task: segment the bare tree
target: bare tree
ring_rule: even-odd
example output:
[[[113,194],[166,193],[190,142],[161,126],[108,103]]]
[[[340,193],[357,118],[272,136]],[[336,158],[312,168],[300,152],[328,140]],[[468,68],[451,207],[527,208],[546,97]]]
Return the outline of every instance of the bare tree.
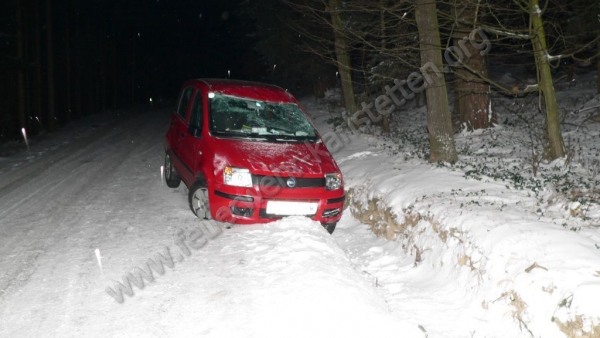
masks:
[[[386,23],[386,0],[380,0],[379,4],[380,12],[380,25],[381,45],[381,49],[384,54],[387,49]],[[390,131],[390,123],[389,119],[388,114],[384,114],[382,119],[383,125],[383,133],[388,134]]]
[[[18,91],[18,114],[20,127],[22,128],[26,127],[26,105],[25,98],[26,94],[25,87],[25,53],[26,37],[24,33],[23,10],[24,4],[24,0],[19,0],[16,5],[17,37],[17,56],[20,66],[17,77]]]
[[[351,72],[352,68],[351,62],[348,53],[348,44],[346,35],[344,33],[344,24],[340,14],[339,1],[337,0],[329,0],[327,9],[331,16],[334,38],[335,51],[338,70],[340,75],[345,107],[348,112],[356,112],[357,108],[354,95],[352,76]]]
[[[549,142],[549,158],[554,159],[565,156],[565,154],[562,136],[560,130],[560,122],[558,112],[558,107],[556,99],[556,95],[549,62],[549,55],[544,26],[542,19],[543,10],[539,6],[539,0],[529,0],[528,6],[530,18],[530,34],[532,43],[538,78],[538,88],[540,95],[544,100],[545,108],[546,112],[547,134]]]
[[[510,88],[493,80],[485,72],[485,68],[477,69],[477,64],[462,63],[461,66],[501,92],[507,95],[520,95],[538,91],[540,99],[539,109],[546,114],[546,134],[548,142],[546,157],[549,161],[564,156],[564,150],[555,91],[551,69],[550,61],[559,61],[560,57],[554,57],[548,43],[544,22],[541,18],[547,7],[540,8],[539,0],[517,0],[494,2],[488,1],[478,2],[478,11],[487,10],[486,20],[477,21],[478,17],[469,15],[459,17],[460,23],[475,26],[478,21],[478,25],[495,36],[493,44],[505,49],[505,57],[511,57],[510,51],[522,58],[530,58],[533,62],[537,77],[537,84],[520,88],[516,87]],[[558,31],[553,38],[552,46],[556,47],[563,38]],[[554,27],[560,26],[560,19],[555,16],[551,22]],[[569,55],[563,54],[565,58],[576,54],[576,50],[571,50]],[[553,2],[549,0],[544,3],[546,7]]]
[[[54,71],[53,36],[53,17],[52,4],[51,0],[47,0],[46,5],[46,12],[47,20],[46,24],[47,52],[47,84],[48,96],[47,121],[48,129],[52,131],[55,129],[55,94]]]
[[[34,82],[35,92],[35,113],[37,118],[42,118],[43,114],[43,106],[42,89],[43,85],[42,66],[42,39],[41,34],[40,11],[40,6],[39,1],[33,1],[34,11],[34,35],[35,57],[35,78]]]
[[[435,0],[415,0],[415,17],[419,33],[420,51],[422,70],[426,71],[422,85],[426,85],[427,107],[427,121],[430,144],[430,162],[456,162],[458,159],[455,146],[449,107],[447,90],[444,76],[440,71],[443,67],[438,26],[437,12]]]
[[[489,83],[485,82],[482,78],[489,77],[489,69],[486,53],[476,48],[476,44],[466,42],[468,37],[475,38],[474,32],[477,28],[479,9],[479,2],[465,1],[459,3],[455,0],[452,7],[454,16],[452,40],[454,49],[460,55],[454,55],[459,61],[453,69],[456,77],[454,84],[455,106],[455,114],[460,115],[460,120],[469,130],[490,128],[496,121],[496,114],[492,107],[491,90]],[[466,19],[473,24],[468,25],[458,18]],[[445,53],[449,58],[451,53]]]
[[[72,97],[71,87],[72,87],[71,81],[72,77],[71,74],[72,68],[71,57],[71,53],[70,42],[71,44],[70,27],[69,13],[68,8],[65,12],[65,46],[66,64],[65,62],[66,70],[66,113],[65,117],[67,121],[71,119],[72,107]],[[68,1],[67,4],[68,7]]]

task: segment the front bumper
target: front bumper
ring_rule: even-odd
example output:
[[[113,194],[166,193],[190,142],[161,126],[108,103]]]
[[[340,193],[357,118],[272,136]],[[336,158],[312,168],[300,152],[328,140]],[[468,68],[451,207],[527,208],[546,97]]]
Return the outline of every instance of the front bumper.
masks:
[[[314,214],[305,216],[323,223],[333,223],[338,221],[342,215],[345,197],[343,188],[332,191],[327,190],[323,187],[308,187],[298,188],[254,186],[249,188],[237,187],[221,184],[217,184],[210,188],[209,199],[212,217],[219,221],[239,224],[268,223],[286,216],[267,214],[267,204],[272,201],[314,202],[319,206]]]

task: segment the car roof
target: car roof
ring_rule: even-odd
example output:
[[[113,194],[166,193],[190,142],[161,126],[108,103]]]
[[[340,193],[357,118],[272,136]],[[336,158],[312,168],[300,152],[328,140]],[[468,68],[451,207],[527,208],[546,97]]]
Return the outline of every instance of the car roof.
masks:
[[[195,81],[201,82],[208,86],[209,91],[223,94],[253,99],[256,100],[274,102],[297,103],[296,99],[284,89],[274,85],[256,82],[225,79],[196,79]]]

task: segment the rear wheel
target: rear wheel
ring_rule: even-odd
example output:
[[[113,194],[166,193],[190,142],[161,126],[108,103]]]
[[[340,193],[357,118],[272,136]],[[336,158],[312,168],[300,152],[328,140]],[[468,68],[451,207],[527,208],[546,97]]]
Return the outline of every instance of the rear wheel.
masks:
[[[206,182],[202,181],[198,181],[190,187],[188,196],[190,208],[197,217],[201,219],[211,219],[210,207],[209,203],[208,192]]]
[[[165,157],[165,163],[164,168],[165,180],[168,187],[172,188],[176,188],[180,185],[181,179],[174,169],[171,156],[169,152],[166,152]]]
[[[322,226],[327,230],[329,234],[332,234],[334,231],[337,224],[337,222],[333,222],[335,223],[322,223]]]

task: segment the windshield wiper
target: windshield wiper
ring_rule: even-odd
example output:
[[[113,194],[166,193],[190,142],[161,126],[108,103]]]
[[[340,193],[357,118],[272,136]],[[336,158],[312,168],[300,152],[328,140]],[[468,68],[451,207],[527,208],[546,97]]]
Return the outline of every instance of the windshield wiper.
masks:
[[[317,140],[317,138],[313,136],[306,136],[284,135],[260,135],[262,136],[266,136],[266,139],[270,141],[288,142],[292,141],[293,142],[302,142],[307,140],[309,141],[313,141],[313,142]]]
[[[227,137],[243,139],[258,140],[266,140],[266,138],[262,137],[263,136],[257,133],[252,133],[244,132],[237,130],[229,130],[225,131],[219,130],[217,131],[213,131],[213,134],[220,136]]]
[[[215,134],[222,136],[240,138],[244,139],[265,141],[278,142],[302,142],[306,140],[314,142],[318,139],[314,136],[302,136],[279,134],[281,135],[271,134],[266,134],[254,132],[248,132],[240,130],[228,130],[226,131],[214,131]]]

